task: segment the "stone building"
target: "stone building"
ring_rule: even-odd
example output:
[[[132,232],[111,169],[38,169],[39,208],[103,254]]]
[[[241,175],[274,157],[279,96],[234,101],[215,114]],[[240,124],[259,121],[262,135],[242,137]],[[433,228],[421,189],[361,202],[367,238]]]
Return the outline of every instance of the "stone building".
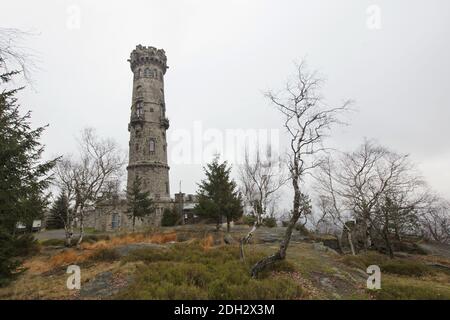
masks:
[[[130,117],[128,126],[129,136],[129,160],[127,168],[127,188],[131,188],[137,176],[141,179],[143,191],[148,191],[155,204],[156,212],[152,217],[143,221],[136,219],[136,225],[159,225],[164,208],[178,207],[176,203],[170,196],[166,133],[169,127],[169,121],[166,116],[166,108],[164,96],[164,76],[168,68],[166,55],[163,49],[138,45],[131,53],[129,61],[133,77],[132,97],[130,107]],[[116,199],[97,206],[88,216],[86,220],[86,225],[98,230],[107,231],[128,229],[132,226],[126,214],[127,208],[126,199]]]
[[[194,208],[198,202],[198,196],[194,195],[180,192],[175,194],[174,207],[179,213],[182,224],[188,224],[195,223],[199,221],[198,217],[194,213]]]

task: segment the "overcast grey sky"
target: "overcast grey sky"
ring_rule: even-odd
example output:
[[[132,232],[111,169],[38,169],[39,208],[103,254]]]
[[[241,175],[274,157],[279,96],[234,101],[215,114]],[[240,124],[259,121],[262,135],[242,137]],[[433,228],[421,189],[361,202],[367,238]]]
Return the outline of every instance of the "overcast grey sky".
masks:
[[[394,0],[376,1],[355,0],[265,1],[153,1],[34,0],[2,1],[0,16],[1,27],[13,27],[40,33],[26,41],[26,45],[38,53],[40,69],[33,74],[35,90],[27,89],[22,93],[21,104],[32,111],[34,125],[51,124],[44,136],[47,156],[76,152],[75,138],[84,126],[95,127],[101,135],[115,138],[126,149],[128,144],[127,126],[131,101],[132,77],[127,60],[137,44],[154,46],[166,50],[169,67],[165,79],[167,114],[171,122],[169,133],[169,152],[171,146],[170,133],[178,129],[192,130],[195,121],[200,121],[204,129],[282,129],[280,115],[268,105],[262,94],[265,89],[282,87],[288,75],[293,72],[293,61],[306,57],[310,68],[319,70],[328,79],[323,93],[329,102],[338,102],[349,98],[354,100],[357,111],[349,116],[350,126],[337,129],[330,144],[342,150],[353,150],[365,137],[377,139],[380,143],[400,152],[410,153],[432,187],[448,198],[450,194],[450,81],[450,4],[449,0],[407,1]],[[195,192],[195,184],[202,176],[201,164],[170,164],[171,193],[178,191],[179,180],[183,180],[183,192]],[[373,8],[380,10],[379,20],[373,21]],[[79,26],[73,19],[79,13]]]

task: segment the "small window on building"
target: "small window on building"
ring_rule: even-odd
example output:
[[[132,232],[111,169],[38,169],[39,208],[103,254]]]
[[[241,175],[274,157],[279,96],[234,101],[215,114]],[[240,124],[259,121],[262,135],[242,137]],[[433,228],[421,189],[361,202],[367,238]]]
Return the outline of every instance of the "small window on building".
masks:
[[[144,112],[143,111],[143,103],[144,102],[141,101],[137,102],[136,107],[136,116],[138,117],[142,117]]]
[[[154,112],[154,109],[152,108],[150,108],[150,112]]]
[[[116,229],[120,227],[120,215],[118,213],[114,213],[112,216],[112,229]]]
[[[167,182],[165,183],[166,187],[166,193],[169,194],[169,183]]]
[[[150,139],[149,144],[149,149],[150,153],[154,153],[155,151],[155,139],[151,138],[153,139]]]
[[[145,77],[153,78],[154,77],[154,73],[151,69],[147,68],[146,67],[144,74]]]

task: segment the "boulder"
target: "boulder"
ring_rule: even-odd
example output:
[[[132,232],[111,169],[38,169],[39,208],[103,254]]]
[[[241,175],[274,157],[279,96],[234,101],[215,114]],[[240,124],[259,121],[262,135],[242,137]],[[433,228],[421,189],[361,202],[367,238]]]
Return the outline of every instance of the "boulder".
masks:
[[[116,247],[115,249],[119,256],[121,257],[126,256],[132,251],[139,249],[150,248],[154,249],[163,250],[167,249],[167,247],[163,245],[150,243],[132,243],[134,244],[129,244]]]
[[[330,248],[326,246],[321,242],[316,242],[312,244],[313,249],[316,251],[324,252],[328,252],[336,254],[338,254],[335,250]]]
[[[238,242],[228,233],[226,234],[225,235],[223,239],[225,243],[231,245],[231,244],[235,244]]]

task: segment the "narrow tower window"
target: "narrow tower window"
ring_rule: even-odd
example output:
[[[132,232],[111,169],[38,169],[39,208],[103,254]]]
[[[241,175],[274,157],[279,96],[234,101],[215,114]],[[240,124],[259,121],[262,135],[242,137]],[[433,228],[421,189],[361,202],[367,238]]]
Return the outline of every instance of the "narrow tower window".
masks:
[[[139,119],[140,118],[143,116],[143,103],[144,102],[140,101],[138,103],[137,101],[136,108],[136,115]]]
[[[154,153],[155,151],[155,139],[151,138],[149,142],[149,149],[150,153]]]

